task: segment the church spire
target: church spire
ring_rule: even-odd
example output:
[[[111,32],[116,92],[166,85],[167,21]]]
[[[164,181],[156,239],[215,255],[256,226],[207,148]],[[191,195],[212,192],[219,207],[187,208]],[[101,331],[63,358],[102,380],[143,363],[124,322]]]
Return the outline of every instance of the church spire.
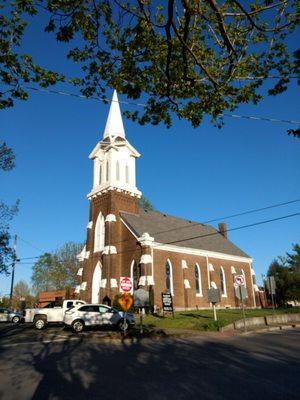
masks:
[[[103,138],[111,137],[115,137],[117,136],[125,138],[125,133],[122,118],[120,107],[116,90],[114,90],[112,99],[108,116],[104,132]]]

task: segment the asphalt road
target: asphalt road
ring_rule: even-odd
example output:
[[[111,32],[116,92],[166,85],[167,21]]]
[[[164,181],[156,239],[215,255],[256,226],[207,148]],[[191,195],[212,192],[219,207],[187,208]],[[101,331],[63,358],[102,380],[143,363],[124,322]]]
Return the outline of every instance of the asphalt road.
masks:
[[[103,332],[89,332],[83,335],[77,335],[59,328],[51,328],[47,331],[37,332],[25,326],[0,325],[0,400],[44,399],[100,399],[152,399],[208,399],[255,400],[284,399],[291,400],[300,398],[300,329],[251,334],[246,336],[224,337],[203,336],[180,339],[176,338],[146,339],[135,341],[127,339],[123,341],[103,339]]]

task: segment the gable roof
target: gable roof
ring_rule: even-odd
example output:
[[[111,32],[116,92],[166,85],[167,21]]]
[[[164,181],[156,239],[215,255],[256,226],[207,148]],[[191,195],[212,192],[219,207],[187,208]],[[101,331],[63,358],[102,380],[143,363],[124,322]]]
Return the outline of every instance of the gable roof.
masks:
[[[168,244],[176,246],[209,251],[250,258],[247,254],[240,249],[227,239],[214,228],[210,226],[161,213],[156,211],[150,211],[139,208],[139,215],[133,214],[126,212],[121,212],[120,214],[125,223],[130,227],[137,237],[139,237],[146,232],[150,234],[157,243]]]

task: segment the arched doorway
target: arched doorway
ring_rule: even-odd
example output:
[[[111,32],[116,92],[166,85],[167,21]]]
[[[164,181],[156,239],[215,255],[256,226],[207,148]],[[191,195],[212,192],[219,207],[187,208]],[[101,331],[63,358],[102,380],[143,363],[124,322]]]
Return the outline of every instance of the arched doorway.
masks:
[[[98,260],[98,262],[93,273],[92,288],[92,297],[91,301],[94,305],[95,304],[99,303],[100,289],[102,273],[101,264]]]

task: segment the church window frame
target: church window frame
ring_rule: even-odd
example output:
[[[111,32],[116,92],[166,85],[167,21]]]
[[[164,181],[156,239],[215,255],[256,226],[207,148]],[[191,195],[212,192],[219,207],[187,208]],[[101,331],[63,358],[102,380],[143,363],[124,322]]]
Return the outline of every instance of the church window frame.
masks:
[[[174,293],[173,276],[173,267],[171,262],[168,258],[165,264],[165,278],[166,292],[172,293],[171,294],[171,296],[174,297]]]
[[[226,281],[226,277],[225,272],[223,267],[221,265],[220,270],[220,288],[222,297],[227,297],[227,292]]]
[[[94,252],[98,252],[103,250],[105,246],[105,220],[103,215],[100,210],[100,212],[99,215],[98,215],[95,227],[94,240]]]
[[[202,297],[203,295],[202,290],[202,286],[201,271],[200,267],[198,263],[196,263],[194,269],[195,284],[196,292],[196,297]]]
[[[131,274],[130,274],[132,281],[132,288],[131,293],[138,289],[139,285],[139,281],[141,276],[141,264],[139,264],[135,261],[137,260],[133,260],[131,264]]]

